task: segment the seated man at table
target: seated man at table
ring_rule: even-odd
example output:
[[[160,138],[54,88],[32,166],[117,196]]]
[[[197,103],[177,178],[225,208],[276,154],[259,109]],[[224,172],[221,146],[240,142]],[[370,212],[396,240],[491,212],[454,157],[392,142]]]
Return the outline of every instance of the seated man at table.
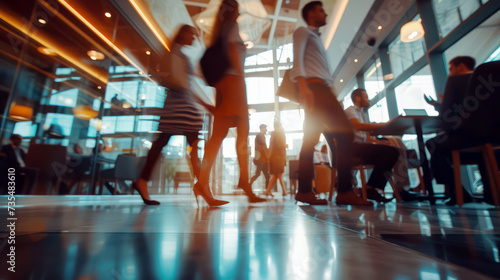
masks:
[[[442,133],[426,142],[426,145],[431,155],[430,163],[432,173],[437,183],[446,185],[448,188],[448,192],[450,199],[446,204],[451,205],[455,205],[456,201],[454,183],[454,175],[452,167],[451,151],[449,145],[450,132],[459,129],[461,123],[460,119],[463,108],[463,102],[466,95],[467,88],[475,66],[475,61],[472,57],[466,56],[458,56],[449,61],[449,73],[445,88],[443,95],[443,99],[441,103],[433,102],[429,103],[438,108],[439,115],[448,127],[448,131]],[[487,178],[487,173],[483,161],[477,156],[480,171],[483,178]],[[464,188],[464,202],[473,202],[470,195]],[[489,184],[488,180],[483,180],[483,184]],[[485,189],[489,190],[485,185]]]
[[[355,89],[351,96],[354,105],[346,109],[345,113],[355,130],[353,149],[353,158],[363,164],[375,165],[373,171],[367,183],[367,198],[373,200],[380,202],[388,202],[393,199],[388,199],[379,194],[378,189],[383,191],[389,178],[392,174],[391,171],[398,159],[399,153],[396,148],[389,146],[385,143],[370,136],[366,136],[368,131],[372,131],[385,125],[385,124],[366,123],[366,118],[363,109],[369,107],[369,102],[366,90],[362,89]]]

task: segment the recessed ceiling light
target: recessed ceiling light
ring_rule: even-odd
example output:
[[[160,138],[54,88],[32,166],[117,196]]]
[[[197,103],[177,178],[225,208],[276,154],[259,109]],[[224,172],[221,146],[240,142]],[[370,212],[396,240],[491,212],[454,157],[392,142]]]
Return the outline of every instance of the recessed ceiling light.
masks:
[[[103,53],[93,50],[91,50],[87,52],[87,55],[93,60],[103,60],[105,57]]]
[[[357,63],[358,61],[358,59],[354,59],[354,62]]]
[[[111,18],[112,15],[110,14],[112,13],[106,12],[105,15],[107,18]]]
[[[58,54],[55,51],[49,48],[45,47],[38,47],[37,49],[39,52],[44,54],[48,56],[55,56]]]
[[[381,30],[382,28],[381,24],[379,27],[378,25],[378,29]]]
[[[200,23],[204,23],[204,19],[200,19],[199,21]]]
[[[45,20],[41,18],[40,19],[39,17],[38,22],[45,25],[47,23],[46,20]]]
[[[99,86],[96,88],[100,89],[103,87]]]
[[[342,84],[344,80],[342,79],[340,79],[340,81]]]
[[[150,51],[146,51],[146,54],[149,55],[152,53]]]

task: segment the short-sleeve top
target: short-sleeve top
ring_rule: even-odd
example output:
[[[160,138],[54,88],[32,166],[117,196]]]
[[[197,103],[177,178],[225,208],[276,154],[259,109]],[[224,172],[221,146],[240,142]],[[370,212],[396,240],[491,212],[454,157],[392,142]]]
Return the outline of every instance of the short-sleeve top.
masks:
[[[345,110],[345,114],[346,114],[348,120],[355,119],[359,119],[357,120],[361,123],[366,123],[364,112],[360,109],[354,106],[351,106]],[[354,133],[354,142],[363,143],[361,142],[366,142],[367,136],[366,132],[357,130],[355,130]]]

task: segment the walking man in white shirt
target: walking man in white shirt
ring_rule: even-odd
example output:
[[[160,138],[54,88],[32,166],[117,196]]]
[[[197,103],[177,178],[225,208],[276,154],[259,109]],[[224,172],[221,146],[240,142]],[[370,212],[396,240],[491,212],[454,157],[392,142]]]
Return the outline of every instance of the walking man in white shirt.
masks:
[[[337,204],[368,205],[372,203],[364,201],[353,192],[351,181],[351,149],[353,138],[353,130],[332,90],[333,79],[329,67],[325,49],[320,37],[319,28],[325,25],[327,16],[320,1],[313,1],[305,5],[302,10],[302,16],[309,27],[300,27],[294,33],[293,41],[294,53],[294,66],[290,73],[291,79],[297,82],[301,103],[305,107],[304,135],[302,148],[300,153],[299,166],[299,189],[295,200],[313,205],[327,204],[327,200],[317,199],[312,190],[312,181],[314,177],[313,155],[314,151],[314,146],[318,143],[320,134],[323,132],[329,146],[337,151],[336,156],[338,175]]]

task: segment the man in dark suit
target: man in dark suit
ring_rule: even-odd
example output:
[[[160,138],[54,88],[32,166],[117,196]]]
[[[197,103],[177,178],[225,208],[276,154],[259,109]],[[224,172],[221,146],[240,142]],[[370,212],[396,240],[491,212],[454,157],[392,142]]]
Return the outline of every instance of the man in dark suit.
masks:
[[[30,193],[35,182],[36,176],[36,170],[32,168],[26,167],[25,160],[26,154],[22,148],[20,147],[22,142],[22,136],[17,134],[12,134],[10,138],[10,144],[3,146],[0,152],[4,154],[7,168],[14,168],[16,175],[23,179],[16,182],[16,185],[24,185],[21,194],[28,194]]]
[[[455,137],[461,126],[463,118],[463,103],[470,80],[475,67],[475,61],[472,57],[466,56],[458,56],[449,61],[449,75],[445,87],[441,103],[431,100],[426,99],[427,102],[435,107],[439,112],[439,116],[447,126],[447,131],[427,141],[426,145],[431,155],[430,161],[432,173],[437,183],[448,186],[450,199],[447,203],[449,205],[455,205],[456,203],[453,172],[452,165],[450,143],[450,137]],[[472,202],[472,198],[464,188],[464,202]],[[486,175],[484,166],[481,165],[482,161],[479,161],[479,167],[482,175]],[[466,155],[474,161],[475,155]]]

